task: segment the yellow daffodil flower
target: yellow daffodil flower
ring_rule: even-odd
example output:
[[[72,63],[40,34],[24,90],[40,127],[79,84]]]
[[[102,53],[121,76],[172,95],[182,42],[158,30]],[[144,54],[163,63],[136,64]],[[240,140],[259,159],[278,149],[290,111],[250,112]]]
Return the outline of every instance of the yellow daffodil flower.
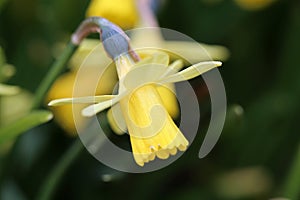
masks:
[[[159,44],[156,46],[160,46],[162,50],[167,49],[165,50],[171,49],[165,53],[169,53],[170,61],[174,61],[179,58],[177,55],[187,55],[192,64],[202,61],[211,60],[210,56],[216,60],[226,60],[228,53],[227,49],[224,47],[216,45],[205,45],[191,42],[175,41],[165,41],[161,36],[157,29],[153,29],[150,35],[151,29],[147,29],[143,30],[139,29],[133,37],[132,42],[134,47],[138,48],[144,45],[146,47],[153,47],[154,44]],[[87,62],[83,65],[90,67],[89,73],[93,75],[95,71],[102,70],[112,62],[107,56],[99,40],[93,39],[85,39],[70,61],[71,72],[68,73],[59,78],[54,84],[50,90],[46,99],[47,102],[54,99],[60,98],[64,98],[72,96],[75,77],[76,77],[77,69],[85,62]],[[72,106],[68,105],[65,105],[58,108],[50,108],[54,113],[55,117],[54,119],[60,124],[69,135],[77,135],[73,118]],[[166,109],[172,118],[176,118],[179,112],[176,98],[174,94],[175,89],[173,84],[167,84],[167,87],[160,87],[157,89],[161,96]],[[105,79],[110,81],[107,89],[99,88],[97,95],[102,94],[113,90],[113,85],[117,82],[116,73],[113,69],[106,73],[104,80]],[[107,114],[112,130],[120,135],[122,132],[115,126],[111,114],[110,110]],[[149,50],[145,49],[138,52],[141,58],[143,58],[157,50]],[[143,40],[143,31],[145,36],[147,36],[147,40]],[[82,119],[82,126],[84,126],[86,120]],[[91,77],[88,73],[86,77]],[[87,89],[89,86],[87,83],[86,85]]]
[[[141,58],[158,51],[154,49],[164,50],[170,56],[170,61],[174,61],[179,58],[178,55],[187,55],[192,65],[193,64],[201,61],[205,61],[213,59],[218,60],[226,60],[229,54],[227,48],[217,45],[212,45],[200,44],[195,42],[175,41],[165,41],[162,37],[159,29],[155,28],[146,29],[141,29],[133,30],[132,35],[132,46],[136,49],[145,49],[138,52]],[[106,54],[102,46],[99,46],[99,40],[93,39],[85,39],[73,57],[70,62],[74,69],[78,68],[84,61],[89,62],[84,65],[94,66],[94,70],[98,70],[101,66],[105,67],[111,62],[106,56]],[[176,118],[179,112],[176,98],[174,94],[175,89],[173,84],[167,84],[167,87],[159,87],[158,91],[162,97],[165,107],[172,118]],[[109,111],[107,115],[111,125],[111,127],[116,133],[120,134],[119,128],[113,125],[115,124],[112,120],[111,111]],[[65,122],[64,118],[62,118],[59,123],[70,123],[70,126],[74,127],[74,123],[71,121]],[[57,87],[56,90],[57,92],[61,90],[63,94],[66,89]],[[72,82],[68,84],[71,90],[74,84]],[[73,133],[74,129],[70,130],[66,129],[69,133]],[[84,60],[88,54],[88,60]],[[184,62],[185,66],[190,63]],[[67,95],[58,97],[61,98],[65,97]],[[93,55],[89,55],[91,51]],[[55,99],[56,98],[51,97],[51,99]],[[155,50],[148,50],[153,49]]]
[[[103,17],[108,19],[114,23],[125,29],[129,29],[135,27],[137,22],[138,22],[138,14],[136,6],[135,0],[91,0],[91,2],[88,8],[86,13],[87,17],[98,16]]]
[[[136,163],[141,166],[157,157],[163,159],[165,159],[172,155],[176,154],[177,150],[183,151],[188,147],[188,142],[184,136],[175,124],[166,110],[163,103],[162,98],[157,91],[157,87],[164,87],[165,84],[183,81],[191,79],[212,69],[221,65],[221,62],[213,61],[200,62],[180,71],[183,67],[183,62],[179,61],[175,61],[169,65],[169,56],[162,52],[151,55],[135,63],[130,56],[126,55],[119,56],[115,61],[119,79],[119,93],[116,95],[106,95],[72,98],[67,98],[54,100],[49,103],[50,106],[55,106],[76,103],[94,103],[81,111],[84,116],[92,116],[112,106],[112,114],[114,121],[118,126],[120,130],[128,130],[130,137],[133,154]],[[140,78],[142,75],[143,79]]]
[[[227,48],[217,45],[207,45],[194,42],[172,41],[167,41],[163,38],[159,29],[156,28],[152,29],[140,29],[131,31],[133,48],[140,48],[155,47],[151,49],[158,49],[166,50],[170,57],[170,61],[173,61],[179,58],[178,55],[188,55],[190,63],[185,62],[185,65],[192,64],[213,59],[220,60],[226,60],[229,54]],[[135,9],[134,13],[139,12],[136,14],[139,27],[146,27],[157,24],[154,14],[146,6],[146,11],[143,7],[134,5],[138,2],[148,3],[140,0],[138,1],[128,0],[117,3],[117,1],[101,0],[92,0],[87,13],[88,16],[94,15],[98,15],[104,16],[113,21],[114,21],[123,28],[122,22],[128,20],[128,18],[121,15],[127,12],[125,8]],[[80,46],[70,61],[71,71],[69,76],[75,77],[78,69],[83,63],[91,68],[90,72],[93,73],[93,70],[100,70],[108,66],[111,61],[107,57],[105,52],[99,40],[93,39],[85,39]],[[168,112],[172,118],[176,118],[179,112],[176,98],[174,94],[175,89],[173,84],[166,84],[165,87],[158,87],[157,90],[162,97],[162,100]],[[57,122],[71,135],[76,135],[75,127],[71,111],[71,106],[64,105],[60,108],[52,108]],[[68,76],[64,76],[56,82],[50,91],[46,101],[58,98],[62,98],[71,96],[73,89],[74,79],[63,79]],[[112,116],[112,112],[109,110],[107,114],[108,119],[114,132],[120,134],[123,132],[116,126]],[[144,57],[156,51],[157,50],[144,50],[139,52],[140,57]],[[116,73],[114,72],[110,74],[113,78],[111,79],[115,80]],[[119,16],[115,18],[122,20],[116,22],[112,16]],[[99,94],[104,94],[99,87]],[[120,5],[125,7],[118,11]],[[111,7],[115,4],[118,4],[116,7]],[[97,13],[99,9],[103,11]],[[101,7],[100,4],[106,4]],[[148,21],[156,21],[153,23]],[[106,17],[105,12],[108,13]],[[85,59],[89,56],[87,60]]]
[[[87,57],[88,55],[87,63],[83,65],[87,68],[84,71],[86,79],[79,82],[84,85],[87,90],[82,91],[81,95],[83,96],[87,94],[88,88],[91,88],[91,83],[99,77],[95,77],[96,72],[103,71],[111,62],[103,48],[102,45],[99,45],[99,41],[91,39],[85,39],[82,43],[79,48],[70,61],[71,71],[60,76],[55,82],[51,88],[46,98],[46,103],[54,99],[64,98],[73,96],[73,89],[76,79],[78,67],[82,65]],[[80,113],[74,113],[71,105],[64,105],[59,107],[51,107],[55,117],[54,118],[57,123],[71,136],[76,136],[77,133],[74,121],[74,114],[77,118],[77,128],[82,129],[85,125],[88,119],[81,117]],[[163,98],[163,102],[168,112],[172,118],[176,118],[179,112],[176,98],[174,95],[175,87],[170,84],[165,87],[158,87],[157,90]],[[96,95],[99,95],[113,92],[114,85],[118,82],[115,66],[113,65],[107,69],[100,80],[101,87],[97,87]],[[113,131],[118,134],[122,134],[125,132],[118,128],[113,120],[111,110],[108,110],[107,116]],[[141,51],[141,57],[146,56],[148,52]]]
[[[243,8],[247,10],[257,10],[262,9],[270,5],[274,2],[276,1],[274,0],[235,0],[238,5]]]

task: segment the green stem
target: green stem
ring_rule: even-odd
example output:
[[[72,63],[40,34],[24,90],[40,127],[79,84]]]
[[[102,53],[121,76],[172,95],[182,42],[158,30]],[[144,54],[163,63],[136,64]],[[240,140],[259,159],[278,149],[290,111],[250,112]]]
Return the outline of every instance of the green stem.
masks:
[[[39,86],[35,94],[32,107],[32,110],[40,107],[42,103],[45,96],[57,77],[66,67],[67,63],[77,48],[77,45],[76,45],[71,42],[69,42],[69,43],[60,57],[55,61],[51,67],[49,73],[48,71],[47,75]]]
[[[33,103],[31,109],[34,110],[39,107],[40,107],[42,103],[45,96],[55,80],[58,76],[65,68],[67,64],[67,63],[77,48],[77,45],[76,45],[71,42],[69,42],[69,43],[60,57],[55,61],[51,67],[49,72],[43,80],[41,84],[39,86],[34,97]],[[24,120],[26,121],[28,119],[24,119],[22,122],[21,120],[22,126],[19,127],[15,125],[15,126],[8,126],[7,129],[3,129],[2,131],[10,131],[10,127],[17,127],[18,129],[25,128],[24,124],[23,123]],[[3,175],[1,172],[0,176],[0,180]]]
[[[296,156],[289,173],[285,184],[283,190],[283,195],[285,198],[294,199],[299,199],[300,195],[300,145],[296,154]]]
[[[2,124],[2,120],[3,116],[2,118],[2,113],[0,111],[0,128]],[[0,95],[0,110],[2,110],[2,97]]]
[[[54,193],[56,188],[61,180],[64,174],[70,166],[80,154],[84,148],[84,147],[79,138],[76,139],[76,140],[66,152],[65,152],[56,165],[50,173],[43,184],[38,194],[36,199],[39,200],[50,200],[52,197]]]
[[[42,186],[38,194],[38,200],[46,200],[51,199],[51,197],[62,177],[67,168],[71,165],[77,156],[82,152],[83,146],[79,138],[76,139],[76,140],[63,156],[61,158],[58,163],[51,172]],[[40,107],[43,102],[45,96],[55,80],[59,75],[66,67],[69,60],[73,54],[76,50],[78,46],[71,42],[70,41],[60,57],[54,62],[46,76],[41,83],[36,91],[32,106],[32,110],[36,109],[36,108]]]

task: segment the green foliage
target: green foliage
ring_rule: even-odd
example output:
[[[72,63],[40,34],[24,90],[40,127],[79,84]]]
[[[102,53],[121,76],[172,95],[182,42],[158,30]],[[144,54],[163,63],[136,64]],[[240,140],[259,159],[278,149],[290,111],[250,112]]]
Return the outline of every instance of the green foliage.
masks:
[[[0,12],[2,8],[4,6],[7,1],[8,0],[0,0]]]
[[[15,122],[12,123],[3,127],[0,127],[0,145],[2,145],[8,142],[10,142],[17,138],[19,135],[32,128],[38,125],[42,124],[51,120],[53,116],[51,112],[43,110],[36,110],[38,111],[33,111],[24,117],[21,118]]]
[[[220,0],[210,4],[208,0],[168,0],[158,13],[161,26],[179,31],[200,42],[225,45],[230,51],[231,56],[220,69],[226,89],[228,100],[228,109],[225,127],[220,139],[213,151],[202,160],[197,157],[209,117],[206,112],[210,108],[204,103],[200,105],[202,114],[198,136],[187,152],[176,162],[162,170],[145,174],[127,174],[115,171],[101,164],[82,148],[79,143],[74,143],[73,150],[68,149],[74,142],[54,123],[30,129],[51,119],[51,113],[47,111],[34,111],[12,124],[0,129],[0,170],[0,199],[13,198],[18,195],[28,199],[36,198],[38,188],[56,199],[115,199],[119,198],[138,199],[214,199],[218,200],[267,199],[275,197],[288,197],[299,200],[299,159],[300,78],[300,71],[298,60],[300,49],[300,4],[298,0],[278,1],[266,8],[258,11],[246,11],[236,5],[233,0]],[[66,44],[71,33],[83,18],[88,1],[30,0],[0,0],[0,45],[5,49],[6,59],[0,48],[0,71],[9,63],[15,65],[16,73],[9,83],[34,91],[39,87],[42,80],[47,74],[52,61],[56,57],[60,44]],[[62,66],[47,83],[35,106],[40,106],[43,98],[53,80],[67,66]],[[21,135],[10,154],[2,153],[3,144]],[[112,136],[113,142],[128,147],[128,136]],[[201,81],[192,82],[196,92],[203,93],[202,88],[195,85]],[[29,157],[34,157],[29,165],[24,165]],[[235,184],[241,188],[237,192],[230,184]],[[260,181],[265,185],[258,189]],[[0,76],[0,81],[8,80]]]

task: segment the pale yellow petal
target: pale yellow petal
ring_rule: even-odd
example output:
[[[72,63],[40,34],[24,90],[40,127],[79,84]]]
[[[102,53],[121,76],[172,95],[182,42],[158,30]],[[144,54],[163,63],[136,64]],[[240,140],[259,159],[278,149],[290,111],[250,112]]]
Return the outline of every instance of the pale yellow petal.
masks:
[[[117,81],[116,72],[114,67],[109,67],[103,72],[103,68],[100,66],[96,67],[91,67],[88,64],[83,66],[85,70],[80,70],[80,76],[77,71],[72,71],[61,75],[55,82],[50,89],[46,98],[45,102],[50,102],[51,100],[64,98],[75,97],[82,97],[96,95],[111,94],[113,90],[114,86]],[[54,119],[69,135],[73,136],[77,136],[77,129],[82,130],[80,129],[84,128],[88,120],[87,118],[81,115],[81,110],[85,108],[87,104],[70,104],[66,105],[49,107],[54,114]],[[103,74],[99,80],[99,74]],[[76,120],[76,127],[75,124],[75,118]]]
[[[164,77],[168,76],[172,74],[174,74],[181,70],[184,66],[184,62],[180,59],[179,59],[177,60],[176,60],[173,62],[168,66],[168,70],[166,72],[163,76]]]
[[[201,62],[197,64],[191,66],[173,75],[163,78],[161,82],[164,83],[168,83],[172,82],[173,83],[188,80],[196,77],[214,68],[218,67],[222,65],[222,63],[218,61],[209,61],[205,62]]]
[[[112,99],[105,101],[92,105],[89,106],[82,110],[82,115],[88,117],[90,117],[97,114],[98,113],[112,106],[122,99],[127,93],[124,92],[124,93],[117,95],[115,95]]]
[[[119,81],[125,85],[126,90],[132,90],[146,84],[154,83],[158,80],[166,73],[167,69],[167,67],[163,65],[155,64],[147,64],[134,68],[128,72],[124,78]]]
[[[228,59],[229,55],[229,50],[225,47],[218,45],[209,45],[195,42],[181,41],[165,41],[164,43],[164,47],[162,48],[166,49],[171,57],[171,60],[178,59],[178,55],[182,56],[185,59],[192,64],[194,64],[202,61],[215,60],[220,60],[224,61]]]
[[[65,98],[52,100],[52,101],[48,103],[48,106],[57,106],[69,104],[84,104],[99,103],[105,101],[107,101],[112,99],[117,96],[115,95],[102,95],[98,96],[89,96],[85,97],[69,98]]]

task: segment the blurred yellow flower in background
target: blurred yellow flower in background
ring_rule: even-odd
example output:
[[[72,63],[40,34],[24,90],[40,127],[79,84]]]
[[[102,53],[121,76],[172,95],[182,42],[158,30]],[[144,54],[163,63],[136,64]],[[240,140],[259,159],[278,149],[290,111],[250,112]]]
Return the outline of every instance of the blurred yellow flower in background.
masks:
[[[112,22],[118,25],[124,29],[129,29],[135,27],[137,22],[138,22],[138,14],[136,6],[135,0],[92,0],[88,8],[86,13],[87,17],[98,16],[100,16],[110,20]]]
[[[257,10],[262,9],[270,5],[277,0],[235,0],[238,5],[243,8],[249,10]]]
[[[77,81],[87,89],[81,91],[77,95],[87,95],[89,92],[89,88],[92,88],[91,85],[96,79],[99,85],[94,93],[99,95],[112,92],[114,86],[117,81],[117,75],[114,67],[110,67],[106,69],[103,73],[103,75],[98,82],[99,77],[97,77],[95,71],[103,71],[110,62],[106,55],[102,54],[94,55],[93,53],[90,57],[89,63],[85,66],[89,66],[81,73],[84,73],[80,80],[76,79],[77,75],[77,68],[83,63],[86,55],[87,56],[92,50],[86,51],[85,47],[90,45],[89,41],[87,41],[82,43],[81,47],[77,51],[72,59],[76,59],[76,62],[73,60],[70,61],[71,71],[62,75],[55,81],[47,95],[46,102],[59,98],[64,98],[73,96],[73,88],[75,84],[75,81]],[[71,105],[65,105],[60,107],[51,108],[54,114],[54,118],[66,132],[70,135],[77,135],[74,119],[74,115],[76,115],[76,119],[81,119],[76,121],[77,128],[84,128],[87,121],[87,118],[82,117],[80,113],[74,113]],[[98,59],[104,63],[98,62],[97,63]],[[77,64],[74,67],[73,64]],[[85,106],[83,105],[77,105],[80,106]]]

